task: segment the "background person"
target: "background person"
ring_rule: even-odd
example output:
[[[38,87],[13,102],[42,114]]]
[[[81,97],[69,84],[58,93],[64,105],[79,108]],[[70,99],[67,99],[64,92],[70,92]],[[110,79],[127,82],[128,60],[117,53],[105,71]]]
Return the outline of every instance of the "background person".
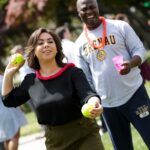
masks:
[[[113,19],[117,20],[121,20],[127,22],[129,25],[130,23],[129,19],[126,14],[122,13],[118,13],[118,15],[117,13]]]
[[[25,125],[26,125],[27,121],[24,114],[19,107],[13,108],[8,108],[3,105],[2,100],[0,97],[0,119],[1,117],[0,126],[0,143],[2,143],[3,142],[5,150],[17,150],[18,148],[20,133],[20,128]],[[1,91],[3,76],[4,75],[0,74],[0,91]],[[1,92],[0,94],[1,96]]]
[[[61,26],[56,29],[56,32],[61,40],[62,44],[63,52],[65,56],[64,60],[63,60],[64,62],[73,63],[74,61],[74,43],[75,42],[71,41],[71,34],[69,29],[68,26],[64,25],[65,26]]]
[[[138,67],[144,60],[145,55],[146,51],[142,43],[134,31],[129,24],[123,21],[118,20],[106,19],[103,16],[99,17],[99,10],[98,5],[96,0],[77,0],[77,8],[78,14],[84,24],[84,28],[82,33],[79,36],[75,43],[76,47],[75,51],[76,55],[76,65],[81,68],[82,68],[86,75],[89,82],[93,88],[101,97],[101,101],[104,108],[103,115],[108,128],[108,131],[112,140],[113,144],[115,150],[133,150],[133,146],[130,127],[130,123],[132,123],[142,137],[147,146],[150,147],[150,132],[149,128],[150,124],[150,101],[143,84],[143,80],[140,74],[140,71]],[[117,71],[113,62],[113,58],[119,55],[123,56],[123,59],[120,71]]]
[[[20,105],[26,102],[31,99],[36,110],[37,119],[40,124],[44,124],[46,127],[46,144],[47,150],[59,150],[63,149],[67,150],[73,150],[74,148],[82,150],[103,150],[103,145],[102,145],[99,133],[99,129],[94,118],[98,116],[102,113],[102,109],[99,98],[91,89],[82,70],[76,67],[72,64],[65,64],[62,62],[63,58],[61,43],[58,37],[52,32],[46,29],[40,28],[35,31],[30,37],[27,46],[30,51],[28,57],[29,67],[33,68],[36,72],[27,75],[23,81],[21,85],[16,88],[13,87],[13,76],[19,69],[23,64],[15,65],[15,66],[9,62],[6,68],[4,75],[3,86],[2,91],[3,101],[6,106],[11,107],[15,107]],[[94,106],[90,112],[90,119],[84,118],[81,113],[81,109],[82,105],[87,102]]]

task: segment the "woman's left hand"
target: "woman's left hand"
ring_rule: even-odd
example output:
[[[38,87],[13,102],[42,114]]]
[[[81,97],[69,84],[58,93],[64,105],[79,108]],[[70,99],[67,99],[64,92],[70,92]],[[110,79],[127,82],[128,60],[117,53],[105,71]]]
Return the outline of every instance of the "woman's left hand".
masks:
[[[100,99],[97,97],[92,97],[88,100],[88,104],[95,106],[91,109],[90,114],[90,118],[95,118],[101,115],[99,114],[102,114],[103,110],[103,108],[101,104],[100,103]]]

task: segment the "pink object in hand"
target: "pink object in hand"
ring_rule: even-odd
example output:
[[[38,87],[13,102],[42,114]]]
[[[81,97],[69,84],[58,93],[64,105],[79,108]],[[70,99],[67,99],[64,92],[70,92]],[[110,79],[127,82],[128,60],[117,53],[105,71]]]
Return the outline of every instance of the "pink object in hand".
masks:
[[[121,55],[119,55],[112,58],[114,64],[117,71],[120,72],[121,69],[123,69],[123,66],[121,66],[123,63],[123,56]]]

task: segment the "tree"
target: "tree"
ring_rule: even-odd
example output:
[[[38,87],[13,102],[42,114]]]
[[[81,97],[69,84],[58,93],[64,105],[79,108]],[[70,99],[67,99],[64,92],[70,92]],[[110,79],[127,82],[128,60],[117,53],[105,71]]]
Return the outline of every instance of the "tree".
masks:
[[[53,29],[67,22],[71,27],[74,32],[83,27],[77,15],[76,8],[76,0],[1,0],[0,3],[0,47],[1,51],[0,52],[0,59],[8,55],[11,48],[16,44],[21,44],[25,46],[27,39],[32,31],[41,26],[47,27]],[[136,0],[97,0],[99,5],[101,14],[104,15],[108,13],[112,13],[117,14],[115,13],[121,12],[126,13],[129,17],[131,21],[131,24],[137,32],[142,37],[144,41],[148,41],[149,46],[150,48],[150,41],[149,37],[150,29],[147,24],[147,21],[150,16],[150,11],[149,0],[138,0],[138,4]],[[0,66],[2,68],[2,62]],[[132,11],[137,10],[134,12]]]

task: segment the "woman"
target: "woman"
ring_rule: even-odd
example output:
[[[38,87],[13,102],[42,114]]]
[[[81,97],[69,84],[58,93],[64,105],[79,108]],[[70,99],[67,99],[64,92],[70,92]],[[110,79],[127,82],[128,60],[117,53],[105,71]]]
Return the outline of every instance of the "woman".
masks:
[[[3,105],[1,98],[0,99],[0,131],[0,143],[4,143],[5,150],[17,150],[18,148],[20,133],[20,128],[27,123],[25,116],[19,107],[15,108],[8,108]],[[2,73],[0,71],[0,92],[1,90],[1,89],[3,77]]]
[[[7,66],[4,75],[3,86],[2,93],[5,105],[9,107],[15,107],[22,104],[31,99],[36,110],[38,122],[42,124],[46,125],[46,144],[47,150],[71,150],[75,149],[82,150],[103,150],[103,148],[99,134],[99,130],[94,118],[98,116],[102,113],[102,108],[99,97],[92,91],[81,69],[76,68],[73,64],[65,64],[62,62],[63,56],[62,50],[61,43],[58,37],[52,32],[46,29],[40,28],[33,33],[30,37],[28,43],[28,48],[29,52],[28,59],[29,66],[35,70],[35,73],[28,74],[25,78],[20,86],[16,88],[13,88],[13,76],[17,71],[23,64],[13,66],[10,62]],[[94,105],[94,107],[90,113],[90,119],[84,118],[81,113],[81,108],[84,103],[90,103]]]

